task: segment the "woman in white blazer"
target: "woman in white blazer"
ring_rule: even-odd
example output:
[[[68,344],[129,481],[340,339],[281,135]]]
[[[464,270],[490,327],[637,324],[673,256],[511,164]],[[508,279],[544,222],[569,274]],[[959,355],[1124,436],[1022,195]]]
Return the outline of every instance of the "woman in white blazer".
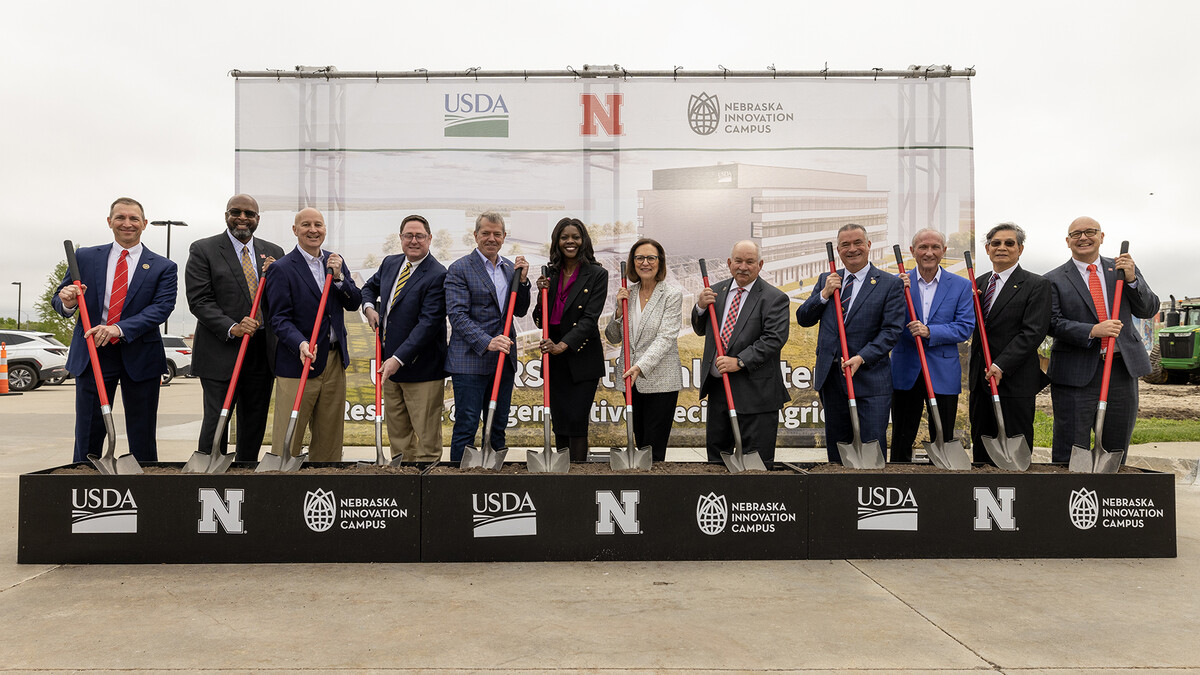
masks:
[[[663,282],[666,275],[665,253],[661,244],[653,239],[643,238],[636,242],[630,250],[627,263],[627,278],[633,283],[617,292],[614,318],[605,328],[605,336],[613,345],[620,345],[623,339],[620,299],[629,299],[629,332],[632,367],[624,363],[623,355],[618,357],[618,368],[623,374],[618,386],[624,392],[624,377],[632,378],[633,429],[637,447],[652,446],[653,461],[664,461],[679,392],[683,384],[677,340],[682,324],[682,293],[680,289]]]

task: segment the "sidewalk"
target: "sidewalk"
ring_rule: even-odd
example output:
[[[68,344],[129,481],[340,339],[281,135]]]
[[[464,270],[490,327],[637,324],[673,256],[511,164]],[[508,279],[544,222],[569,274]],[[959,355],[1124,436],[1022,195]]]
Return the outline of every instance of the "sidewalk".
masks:
[[[18,474],[65,463],[71,443],[73,412],[60,406],[60,392],[33,399],[41,390],[0,408],[0,623],[0,673],[62,672],[381,673],[491,674],[638,673],[951,673],[982,672],[1069,674],[1155,669],[1154,673],[1200,673],[1200,506],[1200,486],[1176,483],[1178,559],[675,562],[468,564],[44,566],[15,565]],[[1196,460],[1200,444],[1168,444],[1132,451],[1139,458]],[[194,448],[195,440],[166,438],[162,446],[163,461],[183,461]],[[167,437],[197,422],[194,415],[171,412],[159,420]],[[188,394],[186,381],[165,391],[163,400]],[[355,448],[355,456],[374,457],[374,448]]]

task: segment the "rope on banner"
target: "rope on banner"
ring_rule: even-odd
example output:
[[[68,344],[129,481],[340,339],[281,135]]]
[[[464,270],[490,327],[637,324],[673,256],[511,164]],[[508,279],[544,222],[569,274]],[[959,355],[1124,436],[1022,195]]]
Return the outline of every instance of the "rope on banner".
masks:
[[[477,66],[475,67],[469,67],[466,72],[468,76],[474,74],[475,81],[478,82],[478,71],[482,68]]]
[[[433,79],[471,79],[477,82],[485,78],[508,78],[528,80],[542,78],[623,78],[627,80],[637,79],[670,78],[678,82],[679,78],[757,78],[777,80],[783,78],[856,78],[877,80],[881,78],[908,79],[920,79],[972,77],[977,74],[974,67],[957,70],[948,65],[910,65],[904,70],[891,70],[877,67],[859,70],[832,70],[825,61],[825,67],[819,70],[795,70],[779,69],[775,63],[761,70],[739,71],[720,65],[716,69],[689,71],[678,65],[666,70],[636,70],[616,65],[598,66],[584,66],[582,70],[569,66],[562,70],[534,70],[526,69],[487,71],[478,66],[461,71],[433,71],[423,68],[407,71],[338,71],[335,66],[313,67],[298,66],[294,69],[231,70],[227,73],[236,79],[270,78],[280,82],[285,75],[290,79],[373,79],[380,83],[386,79],[425,79],[427,83]]]
[[[883,68],[876,67],[871,69],[875,72],[875,76],[873,77],[873,81],[877,81],[879,73],[882,72]]]
[[[824,79],[827,80],[828,78],[828,74],[829,70],[828,66],[828,62],[826,61],[822,70],[821,73]]]
[[[723,72],[723,79],[727,79],[728,74],[729,70],[722,65],[718,64],[718,68],[720,68]]]
[[[418,68],[413,71],[419,73],[424,73],[425,77],[425,82],[428,83],[429,79],[428,69],[422,68]]]
[[[677,82],[678,77],[678,73],[682,66],[675,66],[673,70],[673,80]]]
[[[569,65],[565,67],[573,76],[575,80],[579,79],[579,73],[572,66]]]
[[[772,77],[772,79],[776,79],[776,72],[775,64],[773,63],[766,68],[770,71],[771,71]]]

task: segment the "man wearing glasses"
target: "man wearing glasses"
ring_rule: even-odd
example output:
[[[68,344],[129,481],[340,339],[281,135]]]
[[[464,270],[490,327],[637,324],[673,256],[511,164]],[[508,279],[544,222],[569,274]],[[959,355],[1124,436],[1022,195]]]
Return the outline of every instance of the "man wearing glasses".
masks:
[[[1069,225],[1066,242],[1072,253],[1072,259],[1045,275],[1052,289],[1052,312],[1049,332],[1055,339],[1049,364],[1054,423],[1053,462],[1069,462],[1072,446],[1091,447],[1090,437],[1098,405],[1104,360],[1113,359],[1102,447],[1127,449],[1138,410],[1137,378],[1150,372],[1149,358],[1131,322],[1131,317],[1150,318],[1159,311],[1160,302],[1127,253],[1114,258],[1101,258],[1099,250],[1105,238],[1099,223],[1091,218],[1080,216]],[[1113,307],[1114,290],[1118,277],[1125,281],[1120,307]],[[1105,353],[1107,337],[1116,337],[1112,354]]]
[[[1024,269],[1018,264],[1026,237],[1025,231],[1016,224],[1005,222],[991,228],[985,238],[985,251],[994,268],[976,279],[992,363],[990,367],[985,363],[979,328],[974,331],[969,366],[969,404],[974,462],[992,463],[981,441],[982,436],[997,437],[998,432],[988,379],[993,377],[997,384],[1006,431],[1010,435],[1024,435],[1030,448],[1034,447],[1034,419],[1036,396],[1050,381],[1041,370],[1038,349],[1049,330],[1051,297],[1050,285],[1045,278]]]
[[[185,269],[185,291],[190,310],[197,318],[193,349],[192,372],[201,379],[204,412],[198,449],[202,453],[209,454],[243,336],[251,335],[239,376],[234,401],[237,419],[236,461],[257,461],[264,434],[273,383],[274,340],[265,329],[262,309],[257,317],[251,315],[252,304],[266,266],[285,255],[280,246],[254,236],[259,223],[259,209],[256,199],[240,193],[229,199],[225,213],[226,231],[197,241],[191,245]],[[228,443],[223,435],[220,447],[224,453]]]
[[[429,251],[432,237],[428,221],[420,215],[409,215],[402,221],[400,239],[404,255],[387,255],[378,271],[363,286],[363,312],[372,328],[382,330],[382,362],[376,365],[376,377],[383,378],[384,408],[392,457],[402,455],[404,461],[435,461],[442,455],[442,411],[444,396],[444,365],[447,346],[445,288],[446,269]]]

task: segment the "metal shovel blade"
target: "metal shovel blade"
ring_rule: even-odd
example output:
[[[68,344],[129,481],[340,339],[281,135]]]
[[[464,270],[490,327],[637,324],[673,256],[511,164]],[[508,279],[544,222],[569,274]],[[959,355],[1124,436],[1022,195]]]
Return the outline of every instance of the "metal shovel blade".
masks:
[[[195,450],[181,469],[181,473],[206,473],[212,456]]]
[[[102,406],[101,411],[106,430],[107,442],[107,449],[102,456],[89,455],[88,459],[101,475],[128,475],[143,474],[142,469],[132,454],[127,454],[120,457],[115,457],[116,436],[115,429],[111,413],[111,406]]]
[[[625,447],[619,447],[611,446],[609,453],[610,469],[615,471],[638,470],[645,471],[652,469],[652,446],[636,447],[631,446]]]
[[[1031,463],[1032,453],[1024,436],[1000,438],[996,437],[982,436],[981,440],[989,457],[996,466],[1004,470],[1020,472],[1027,471]]]
[[[223,409],[220,414],[210,453],[194,452],[182,468],[182,473],[196,473],[219,474],[223,473],[228,469],[234,458],[234,453],[222,453],[220,447],[225,431],[229,413],[228,409]]]
[[[570,457],[568,448],[554,448],[537,450],[531,449],[526,452],[527,468],[530,473],[555,473],[564,474],[569,472],[570,466]]]
[[[507,449],[493,450],[485,445],[482,449],[471,446],[465,446],[463,457],[460,463],[460,468],[483,468],[491,470],[498,470],[502,468]]]
[[[972,465],[970,456],[960,441],[956,440],[951,441],[929,442],[923,442],[926,453],[934,465],[943,470],[960,471],[970,470]]]
[[[884,468],[885,464],[884,455],[880,443],[876,440],[863,443],[861,439],[856,402],[854,399],[850,399],[849,404],[852,429],[852,439],[851,443],[841,442],[837,443],[840,460],[843,465],[849,468],[863,470],[878,470]]]
[[[730,473],[735,474],[747,471],[768,471],[758,452],[754,451],[746,453],[736,449],[733,453],[725,452],[721,452],[722,459]]]
[[[1097,412],[1097,419],[1094,430],[1095,441],[1092,449],[1076,446],[1072,446],[1072,452],[1068,467],[1070,472],[1081,473],[1103,473],[1110,474],[1117,473],[1121,465],[1121,460],[1124,454],[1122,450],[1107,451],[1102,445],[1102,439],[1107,401],[1100,401]]]
[[[308,454],[304,453],[297,457],[290,456],[290,450],[296,429],[297,417],[297,412],[293,410],[284,439],[283,451],[287,456],[282,456],[269,452],[264,455],[255,469],[255,473],[270,472],[274,471],[281,472],[292,472],[297,471],[307,458]]]

